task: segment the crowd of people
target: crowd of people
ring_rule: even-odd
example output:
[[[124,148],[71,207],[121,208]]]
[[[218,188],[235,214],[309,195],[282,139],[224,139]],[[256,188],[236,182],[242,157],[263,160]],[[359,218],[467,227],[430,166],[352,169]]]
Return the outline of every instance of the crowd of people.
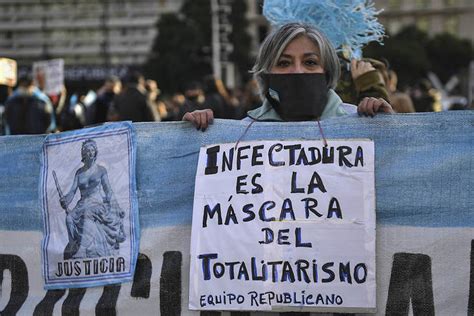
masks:
[[[395,113],[404,113],[441,111],[441,93],[432,87],[431,82],[424,78],[414,87],[405,91],[398,91],[396,72],[391,69],[388,61],[371,59],[349,60],[338,54],[324,36],[304,25],[294,23],[288,32],[293,32],[292,36],[273,33],[268,38],[273,36],[288,37],[284,43],[281,38],[271,39],[289,48],[295,36],[295,29],[305,29],[304,35],[311,41],[300,45],[313,45],[314,59],[300,59],[301,65],[294,65],[292,52],[277,56],[282,51],[267,49],[263,43],[253,70],[254,78],[235,89],[228,89],[221,80],[209,75],[199,81],[189,82],[181,92],[170,93],[160,90],[157,82],[146,78],[138,71],[131,71],[124,78],[108,77],[97,91],[89,90],[84,93],[69,91],[66,86],[56,95],[46,95],[41,86],[36,86],[33,79],[29,77],[20,77],[16,89],[0,85],[1,134],[42,134],[77,129],[110,121],[128,120],[135,122],[188,120],[193,122],[212,113],[212,118],[235,119],[254,117],[259,110],[270,108],[276,109],[279,116],[285,115],[292,121],[295,108],[290,108],[288,113],[281,114],[279,106],[284,100],[275,100],[268,93],[274,90],[267,87],[284,87],[282,91],[295,92],[297,87],[305,87],[303,102],[314,102],[310,97],[328,99],[327,91],[334,94],[346,104],[358,105],[364,100],[383,100],[389,103]],[[283,73],[313,73],[317,66],[325,66],[315,72],[321,76],[306,77],[302,79],[285,76],[283,80],[274,74]],[[278,97],[295,99],[301,97],[290,94],[286,96],[282,94]],[[298,118],[297,120],[319,119],[315,116]],[[456,105],[451,109],[464,109],[466,105]],[[320,85],[323,89],[313,89],[307,83],[315,87]],[[197,113],[195,118],[188,113]],[[302,69],[288,69],[296,66]],[[324,110],[324,103],[319,110]]]

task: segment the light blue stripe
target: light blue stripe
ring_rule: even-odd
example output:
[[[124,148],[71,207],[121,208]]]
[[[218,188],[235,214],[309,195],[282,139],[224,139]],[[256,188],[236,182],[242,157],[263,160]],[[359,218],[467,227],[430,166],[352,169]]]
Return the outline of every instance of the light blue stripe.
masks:
[[[474,111],[453,111],[453,112],[386,115],[380,115],[374,118],[365,118],[354,116],[326,120],[320,123],[327,138],[369,138],[375,140],[376,158],[376,203],[378,224],[438,227],[474,227],[473,191]],[[248,125],[247,121],[217,120],[205,133],[196,131],[189,123],[183,122],[133,124],[136,130],[137,150],[137,188],[141,228],[191,224],[195,172],[200,146],[217,143],[237,142]],[[44,136],[6,136],[0,138],[0,160],[0,229],[11,230],[42,230],[41,207],[38,193],[41,149]],[[317,123],[305,122],[301,123],[254,123],[241,140],[274,139],[321,139]]]

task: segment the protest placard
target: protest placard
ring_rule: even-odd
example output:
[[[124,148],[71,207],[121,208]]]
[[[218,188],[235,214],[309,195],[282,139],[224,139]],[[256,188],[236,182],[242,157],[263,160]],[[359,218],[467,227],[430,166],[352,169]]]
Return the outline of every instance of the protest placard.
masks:
[[[17,64],[15,60],[7,58],[0,58],[0,85],[6,85],[10,87],[14,87],[16,85],[17,79]]]
[[[371,140],[330,140],[327,147],[320,141],[258,141],[236,144],[219,144],[201,148],[196,176],[191,243],[189,308],[193,310],[255,310],[375,312],[375,213],[374,146]]]
[[[46,94],[51,95],[55,95],[60,93],[62,89],[64,82],[64,59],[50,59],[52,60],[39,61],[33,63],[33,77],[36,85],[40,87]]]

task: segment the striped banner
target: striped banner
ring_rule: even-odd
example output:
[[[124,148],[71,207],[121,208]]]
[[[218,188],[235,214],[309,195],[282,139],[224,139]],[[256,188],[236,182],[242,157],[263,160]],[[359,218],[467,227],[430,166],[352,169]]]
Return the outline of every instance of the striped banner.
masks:
[[[315,123],[255,123],[246,131],[249,123],[242,121],[218,120],[203,134],[185,122],[135,124],[137,151],[136,179],[141,230],[139,254],[133,282],[85,289],[45,290],[41,270],[41,244],[43,224],[40,195],[40,164],[44,135],[0,137],[0,312],[5,315],[115,314],[128,315],[139,312],[143,315],[258,315],[258,312],[201,312],[188,310],[190,246],[194,183],[200,147],[218,143],[231,143],[240,140],[321,140],[320,131]],[[376,250],[377,315],[472,315],[474,311],[474,163],[474,111],[456,111],[443,113],[380,115],[373,119],[351,116],[332,119],[320,122],[327,139],[369,138],[375,142],[376,215],[377,219]]]

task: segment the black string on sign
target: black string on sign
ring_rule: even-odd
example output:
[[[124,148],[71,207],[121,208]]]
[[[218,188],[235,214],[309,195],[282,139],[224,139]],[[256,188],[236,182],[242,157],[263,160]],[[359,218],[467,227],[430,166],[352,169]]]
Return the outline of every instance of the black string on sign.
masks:
[[[328,145],[328,143],[325,137],[322,127],[320,123],[320,120],[317,120],[318,125],[319,129],[320,132],[323,139],[324,146],[327,147]]]

